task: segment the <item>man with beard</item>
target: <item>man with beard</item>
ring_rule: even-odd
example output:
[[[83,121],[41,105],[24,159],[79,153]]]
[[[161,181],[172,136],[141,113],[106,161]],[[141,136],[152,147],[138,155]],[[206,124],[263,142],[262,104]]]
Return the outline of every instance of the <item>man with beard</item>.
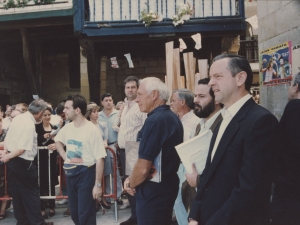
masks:
[[[205,78],[198,81],[198,85],[195,87],[194,104],[194,114],[200,118],[200,126],[197,126],[195,136],[210,129],[213,132],[218,123],[222,120],[221,109],[224,105],[215,101],[214,93],[211,88],[208,84],[210,80],[209,78]],[[193,173],[189,174],[185,173],[186,179],[182,186],[182,200],[184,205],[187,211],[189,209],[192,201],[195,196],[196,192],[195,188],[196,188],[200,181],[200,175],[197,171],[193,163]]]
[[[194,137],[196,128],[200,123],[200,119],[195,115],[193,111],[194,105],[194,97],[192,92],[186,89],[179,89],[174,91],[172,96],[170,106],[172,110],[178,117],[182,123],[184,131],[183,141],[186,141]],[[185,176],[186,171],[183,164],[181,162],[177,173],[180,181],[179,184],[179,189],[177,197],[175,203],[174,208],[177,221],[179,225],[187,224],[187,219],[186,221],[188,215],[186,210],[182,201],[181,192],[182,183],[185,181]]]

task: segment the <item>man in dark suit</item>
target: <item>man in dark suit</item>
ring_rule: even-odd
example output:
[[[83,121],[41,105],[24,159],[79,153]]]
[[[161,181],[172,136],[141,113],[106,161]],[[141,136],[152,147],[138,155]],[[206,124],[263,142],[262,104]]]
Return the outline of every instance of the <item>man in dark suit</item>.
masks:
[[[271,174],[274,154],[272,146],[277,129],[278,123],[277,119],[267,110],[255,103],[249,94],[253,76],[249,63],[244,57],[236,55],[224,54],[218,56],[214,59],[210,69],[210,80],[209,84],[214,92],[216,101],[225,104],[222,112],[223,120],[214,131],[206,164],[204,171],[200,178],[197,193],[192,205],[189,217],[189,225],[204,224],[220,224],[224,225],[229,224],[266,224],[265,220],[270,201],[271,183]]]
[[[276,164],[276,173],[273,180],[275,185],[272,201],[271,212],[271,216],[272,224],[277,225],[287,224],[290,225],[295,225],[300,223],[300,215],[299,211],[300,207],[300,181],[299,177],[300,167],[300,141],[299,143],[300,135],[300,117],[299,119],[300,111],[300,72],[294,76],[294,78],[288,90],[288,97],[289,101],[285,108],[284,112],[279,124],[279,134],[278,138],[279,154],[278,160]]]

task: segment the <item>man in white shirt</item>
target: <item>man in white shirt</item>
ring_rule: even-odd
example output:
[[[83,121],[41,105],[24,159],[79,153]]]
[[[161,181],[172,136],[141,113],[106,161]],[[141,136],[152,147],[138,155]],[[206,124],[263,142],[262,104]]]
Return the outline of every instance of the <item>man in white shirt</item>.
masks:
[[[209,84],[214,92],[216,101],[225,105],[222,111],[223,120],[215,130],[211,142],[205,168],[200,178],[200,182],[197,188],[197,193],[192,205],[188,219],[190,225],[205,224],[209,225],[216,224],[268,224],[267,215],[270,202],[272,174],[275,153],[273,143],[277,133],[278,122],[275,116],[262,107],[256,104],[249,93],[252,84],[253,76],[249,62],[244,57],[237,55],[223,54],[214,58],[210,70],[210,80]]]
[[[18,116],[11,122],[10,127],[5,140],[4,152],[1,157],[1,161],[6,163],[8,171],[11,190],[12,191],[14,211],[15,217],[20,225],[30,224],[35,225],[54,224],[51,222],[46,223],[42,217],[40,209],[40,201],[38,179],[36,168],[34,165],[33,160],[37,153],[37,135],[35,129],[35,123],[41,119],[44,112],[48,105],[42,100],[35,100],[30,103],[27,112]]]
[[[67,96],[64,112],[67,120],[73,120],[64,126],[58,133],[55,138],[56,147],[64,162],[64,168],[67,180],[67,188],[71,215],[73,222],[77,225],[92,224],[96,224],[96,213],[95,200],[102,196],[102,179],[104,167],[104,158],[106,155],[102,137],[98,128],[84,117],[87,107],[87,103],[84,97],[80,95]],[[66,145],[66,153],[64,150],[64,145]]]
[[[137,141],[137,135],[143,126],[145,120],[148,114],[141,112],[139,107],[135,100],[137,96],[137,92],[139,85],[138,77],[130,76],[124,80],[125,94],[127,98],[124,108],[121,115],[121,122],[118,137],[118,143],[120,150],[120,155],[121,155],[120,159],[124,176],[125,174],[125,159],[126,161],[125,152],[125,145],[126,141]],[[136,201],[135,197],[127,194],[131,209],[131,214],[130,218],[126,221],[119,224],[122,225],[132,225],[137,224],[136,211],[135,205]]]
[[[181,121],[183,126],[184,132],[183,141],[186,141],[195,136],[195,132],[196,128],[200,123],[200,118],[195,115],[193,111],[194,107],[194,97],[192,92],[186,89],[177,89],[179,90],[174,90],[171,99],[170,106],[172,110],[178,117]],[[184,225],[187,223],[186,219],[188,215],[186,210],[182,201],[181,192],[182,183],[185,181],[185,174],[186,170],[181,162],[177,173],[179,178],[179,189],[177,197],[174,206],[175,213],[177,221],[179,225]]]
[[[211,88],[208,84],[210,80],[209,78],[205,78],[198,81],[198,85],[196,85],[194,95],[194,102],[195,106],[194,111],[195,115],[200,118],[200,126],[196,128],[196,135],[200,134],[210,129],[213,133],[215,128],[219,123],[222,120],[221,109],[224,105],[215,101],[214,93]],[[196,169],[194,165],[192,174],[185,173],[186,181],[182,186],[182,199],[186,209],[189,209],[193,199],[196,193],[196,188],[200,181],[200,176]]]
[[[114,108],[113,99],[112,95],[110,93],[106,93],[101,96],[101,104],[102,104],[104,108],[103,109],[99,114],[98,120],[102,122],[106,122],[107,123],[108,131],[108,146],[113,149],[116,154],[116,149],[115,145],[117,141],[118,137],[118,132],[114,129],[114,125],[115,121],[119,118],[119,111]],[[110,174],[113,174],[113,156],[111,152],[107,150],[107,158],[105,158],[105,168],[106,192],[110,194],[112,189],[110,183],[114,184],[114,182],[113,178],[111,183],[110,180]],[[122,183],[119,171],[117,168],[117,203],[121,205],[123,204],[122,199],[121,201],[122,187]]]

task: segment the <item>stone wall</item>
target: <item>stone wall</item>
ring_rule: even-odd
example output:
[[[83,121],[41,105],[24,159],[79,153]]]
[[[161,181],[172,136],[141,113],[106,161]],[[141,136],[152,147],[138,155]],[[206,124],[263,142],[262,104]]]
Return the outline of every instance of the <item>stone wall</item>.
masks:
[[[277,1],[258,1],[257,5],[259,30],[258,38],[259,44],[259,51],[261,51],[268,48],[282,43],[288,41],[292,41],[292,45],[300,44],[300,25],[299,21],[300,15],[300,0],[279,0]],[[275,114],[279,118],[282,116],[284,108],[287,102],[287,85],[280,85],[272,87],[261,87],[261,92],[260,96],[261,100],[261,104]]]

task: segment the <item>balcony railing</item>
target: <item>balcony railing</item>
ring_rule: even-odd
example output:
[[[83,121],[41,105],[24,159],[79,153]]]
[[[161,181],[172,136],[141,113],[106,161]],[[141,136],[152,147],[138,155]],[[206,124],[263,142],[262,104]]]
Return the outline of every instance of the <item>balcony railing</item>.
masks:
[[[239,0],[145,0],[89,0],[89,18],[86,20],[93,22],[93,21],[98,22],[113,21],[117,22],[134,20],[135,21],[140,20],[140,16],[142,11],[147,8],[145,2],[149,5],[149,9],[160,14],[164,18],[169,18],[176,13],[176,8],[179,2],[189,3],[195,10],[193,17],[194,18],[223,17],[228,16],[235,16],[239,14]]]
[[[3,0],[2,1],[0,0],[0,16],[3,15],[7,15],[25,13],[30,13],[47,11],[58,10],[71,9],[73,6],[73,0],[54,0],[56,1],[52,4],[39,5],[35,5],[33,1],[30,1],[25,7],[21,8],[11,8],[5,9],[4,6]],[[1,22],[1,18],[0,20]]]

